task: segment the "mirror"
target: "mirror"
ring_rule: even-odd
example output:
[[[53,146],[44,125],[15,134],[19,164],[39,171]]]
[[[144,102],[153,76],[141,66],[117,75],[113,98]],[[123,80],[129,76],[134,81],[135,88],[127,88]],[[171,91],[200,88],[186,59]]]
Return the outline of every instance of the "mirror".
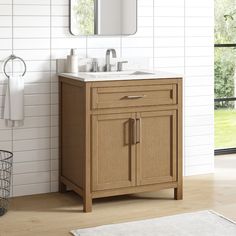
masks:
[[[136,33],[137,29],[137,0],[70,0],[70,30],[71,34],[78,36],[101,35],[105,35],[109,36],[116,35],[131,35]]]

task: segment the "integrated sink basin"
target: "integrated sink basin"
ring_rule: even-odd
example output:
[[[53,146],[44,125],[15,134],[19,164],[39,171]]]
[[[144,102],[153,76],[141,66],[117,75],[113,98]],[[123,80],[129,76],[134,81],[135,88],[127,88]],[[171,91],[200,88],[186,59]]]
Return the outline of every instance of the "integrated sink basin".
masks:
[[[117,77],[124,76],[130,76],[134,75],[132,76],[145,75],[154,75],[154,73],[142,71],[123,71],[119,72],[86,72],[85,74],[90,76],[99,77],[115,77],[119,76]]]

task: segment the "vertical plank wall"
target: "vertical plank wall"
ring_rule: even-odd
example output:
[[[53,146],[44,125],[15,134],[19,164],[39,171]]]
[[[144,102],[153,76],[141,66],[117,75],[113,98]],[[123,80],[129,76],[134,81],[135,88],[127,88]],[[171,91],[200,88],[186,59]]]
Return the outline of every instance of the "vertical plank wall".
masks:
[[[213,0],[138,0],[138,21],[139,27],[136,35],[127,37],[75,37],[69,34],[68,25],[68,11],[69,0],[0,0],[0,65],[12,52],[26,60],[28,70],[25,80],[26,85],[25,92],[25,126],[13,129],[6,127],[4,121],[0,119],[0,148],[14,151],[13,196],[52,192],[57,191],[58,176],[58,90],[55,60],[68,54],[70,48],[78,48],[81,57],[104,57],[106,48],[112,47],[116,49],[119,57],[127,57],[150,58],[151,66],[155,69],[185,74],[185,114],[184,118],[185,136],[185,175],[209,173],[214,170],[213,142],[214,96],[213,91],[214,81],[213,56],[214,58],[213,37],[214,14]],[[0,74],[0,117],[2,117],[6,81],[1,69]],[[19,70],[17,64],[13,70]]]

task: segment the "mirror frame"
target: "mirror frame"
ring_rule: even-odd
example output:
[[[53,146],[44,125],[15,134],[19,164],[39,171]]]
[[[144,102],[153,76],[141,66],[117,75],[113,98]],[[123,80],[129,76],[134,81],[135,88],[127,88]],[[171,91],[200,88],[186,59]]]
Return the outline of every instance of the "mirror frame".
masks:
[[[72,7],[72,0],[69,0],[69,31],[71,35],[79,37],[100,37],[105,36],[110,37],[115,36],[113,37],[124,36],[128,36],[135,35],[137,33],[138,29],[138,0],[134,0],[136,1],[136,28],[134,33],[130,34],[99,34],[83,35],[78,35],[73,33],[72,30],[72,26],[71,22],[72,14],[71,15]],[[97,26],[97,24],[95,24],[95,29]],[[95,1],[97,0],[93,0]]]

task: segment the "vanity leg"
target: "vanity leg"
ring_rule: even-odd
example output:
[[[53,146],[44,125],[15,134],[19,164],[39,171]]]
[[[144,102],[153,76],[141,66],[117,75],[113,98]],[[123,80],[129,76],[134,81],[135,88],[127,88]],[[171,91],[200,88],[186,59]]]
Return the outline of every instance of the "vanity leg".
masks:
[[[90,196],[85,196],[83,200],[83,211],[87,213],[92,212],[92,197]]]
[[[64,183],[60,182],[59,185],[59,192],[61,193],[65,193],[67,190],[66,185]]]
[[[181,186],[174,189],[174,199],[177,200],[182,200],[183,198],[183,190]]]

